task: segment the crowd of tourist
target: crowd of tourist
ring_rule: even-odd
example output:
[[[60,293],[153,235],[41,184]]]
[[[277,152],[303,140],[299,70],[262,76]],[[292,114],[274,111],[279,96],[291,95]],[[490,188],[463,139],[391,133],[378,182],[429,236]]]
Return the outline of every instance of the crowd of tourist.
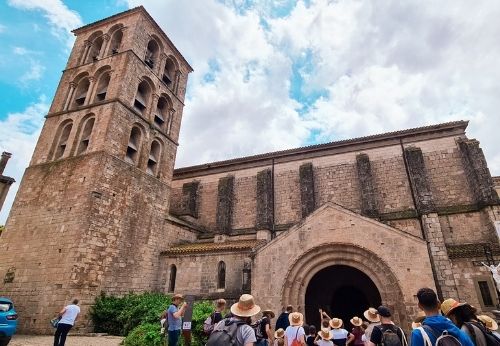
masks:
[[[493,319],[485,315],[477,315],[474,307],[466,303],[461,303],[453,299],[446,299],[441,304],[432,288],[422,288],[417,292],[418,306],[421,310],[412,323],[412,331],[408,341],[403,329],[392,321],[391,309],[383,305],[376,308],[370,307],[364,312],[362,317],[353,316],[349,321],[352,328],[346,329],[343,319],[328,316],[324,310],[319,309],[320,326],[305,325],[303,314],[294,310],[292,306],[285,307],[276,320],[275,327],[271,326],[276,314],[270,310],[263,310],[255,304],[253,295],[243,294],[238,301],[230,307],[230,312],[223,317],[227,302],[223,299],[216,300],[214,311],[204,323],[204,331],[207,336],[206,346],[223,345],[254,346],[304,346],[308,345],[329,346],[397,346],[466,346],[500,346],[500,335],[496,332],[498,325]],[[181,295],[174,295],[172,304],[165,312],[168,329],[167,338],[169,346],[177,346],[181,329],[181,319],[186,308]],[[256,321],[251,319],[261,311],[262,317]]]

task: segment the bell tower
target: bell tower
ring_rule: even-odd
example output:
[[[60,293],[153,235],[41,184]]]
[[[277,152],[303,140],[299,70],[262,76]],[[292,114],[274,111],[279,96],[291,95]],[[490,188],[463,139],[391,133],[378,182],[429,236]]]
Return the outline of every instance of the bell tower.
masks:
[[[73,297],[81,299],[83,317],[80,327],[86,327],[89,306],[101,291],[117,294],[152,290],[158,265],[159,252],[171,235],[164,223],[169,209],[170,188],[184,103],[188,74],[193,70],[167,36],[141,6],[74,30],[76,40],[39,138],[29,166],[26,170],[0,242],[0,291],[14,300],[20,317],[21,331],[44,332],[53,313]]]

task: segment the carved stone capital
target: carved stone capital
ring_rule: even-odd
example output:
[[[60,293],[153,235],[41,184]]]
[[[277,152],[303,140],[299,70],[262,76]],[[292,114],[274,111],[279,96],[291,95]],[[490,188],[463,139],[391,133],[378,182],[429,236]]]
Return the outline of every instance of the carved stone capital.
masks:
[[[110,40],[110,35],[106,33],[107,34],[103,34],[103,40],[108,41]]]

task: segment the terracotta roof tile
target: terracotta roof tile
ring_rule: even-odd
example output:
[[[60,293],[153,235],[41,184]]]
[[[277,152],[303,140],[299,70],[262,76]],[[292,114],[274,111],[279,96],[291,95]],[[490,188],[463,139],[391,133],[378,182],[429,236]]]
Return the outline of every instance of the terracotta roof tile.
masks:
[[[475,244],[447,245],[446,248],[450,259],[465,258],[485,258],[485,246],[490,246],[493,256],[500,256],[500,246],[497,244],[476,243],[478,244]]]
[[[241,240],[237,241],[229,241],[217,243],[213,242],[204,242],[183,244],[170,247],[170,248],[162,253],[168,255],[181,254],[188,254],[205,253],[225,251],[250,251],[266,243],[266,240]]]

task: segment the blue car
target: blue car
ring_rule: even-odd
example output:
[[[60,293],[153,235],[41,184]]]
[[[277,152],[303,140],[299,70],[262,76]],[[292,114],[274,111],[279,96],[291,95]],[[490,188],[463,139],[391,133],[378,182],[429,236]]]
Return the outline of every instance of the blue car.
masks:
[[[18,316],[16,312],[13,304],[11,300],[4,297],[0,297],[0,346],[6,346],[10,342],[11,338],[16,332]]]

